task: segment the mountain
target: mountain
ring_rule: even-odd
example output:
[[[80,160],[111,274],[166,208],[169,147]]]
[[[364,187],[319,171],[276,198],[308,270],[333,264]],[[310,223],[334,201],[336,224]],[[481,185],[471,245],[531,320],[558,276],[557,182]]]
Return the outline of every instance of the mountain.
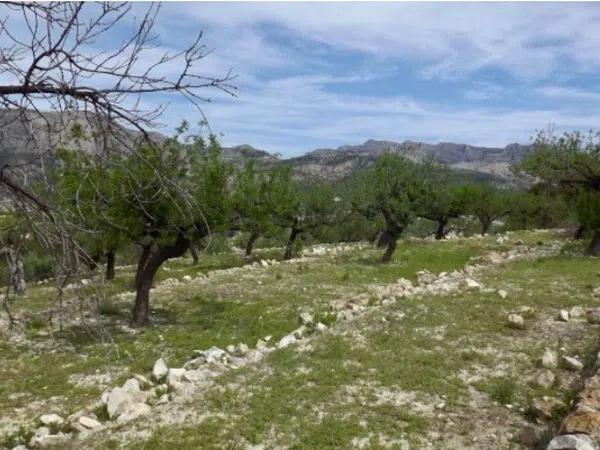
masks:
[[[473,146],[463,144],[445,143],[431,144],[409,141],[399,142],[371,139],[360,145],[344,145],[334,149],[318,149],[297,157],[286,159],[279,159],[270,153],[247,146],[241,146],[225,149],[229,159],[236,159],[235,155],[251,150],[253,157],[267,166],[281,160],[290,165],[299,178],[337,180],[348,177],[360,169],[370,166],[384,153],[397,153],[418,161],[429,156],[452,167],[464,171],[484,174],[491,178],[511,178],[510,166],[524,158],[532,149],[530,145],[510,144],[502,148]]]

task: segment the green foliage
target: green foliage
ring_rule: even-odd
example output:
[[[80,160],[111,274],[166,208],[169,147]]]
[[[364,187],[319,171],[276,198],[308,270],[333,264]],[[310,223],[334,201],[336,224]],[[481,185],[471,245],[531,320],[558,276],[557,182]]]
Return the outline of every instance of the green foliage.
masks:
[[[467,206],[467,211],[477,217],[480,223],[482,234],[485,234],[489,229],[494,221],[506,215],[509,211],[511,207],[509,193],[498,188],[491,183],[487,182],[488,183],[466,184],[461,187],[458,194]]]

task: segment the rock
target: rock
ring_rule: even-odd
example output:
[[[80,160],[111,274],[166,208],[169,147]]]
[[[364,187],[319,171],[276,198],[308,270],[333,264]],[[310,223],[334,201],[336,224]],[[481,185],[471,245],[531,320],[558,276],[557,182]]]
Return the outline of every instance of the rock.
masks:
[[[316,326],[316,330],[320,332],[326,331],[328,327],[324,324],[320,322],[318,322]]]
[[[582,307],[578,306],[574,306],[576,307],[572,307],[569,311],[569,314],[571,318],[579,318],[585,316],[585,311]]]
[[[52,413],[53,414],[47,414],[43,415],[40,417],[40,421],[43,425],[47,426],[51,426],[54,425],[59,426],[63,424],[64,423],[64,419],[60,416],[56,414]]]
[[[188,282],[188,283],[192,281],[192,277],[190,275],[186,275],[182,277],[182,279],[184,282]]]
[[[153,385],[152,381],[150,380],[146,377],[140,374],[134,374],[133,376],[138,382],[141,389],[148,389],[152,387]]]
[[[467,288],[467,289],[472,290],[476,289],[480,289],[481,287],[480,283],[479,283],[471,278],[465,278],[465,284]]]
[[[110,392],[108,396],[106,405],[108,414],[110,419],[115,419],[126,410],[128,409],[129,405],[146,401],[146,394],[140,391],[133,391],[117,387]]]
[[[214,346],[209,349],[204,351],[198,350],[194,351],[195,356],[200,358],[204,358],[204,361],[209,364],[219,363],[223,362],[223,363],[227,361],[227,352],[219,347]]]
[[[92,418],[86,416],[82,416],[78,419],[78,423],[87,429],[94,429],[99,428],[103,425],[100,422]]]
[[[536,383],[540,386],[544,388],[549,388],[554,384],[555,380],[556,379],[554,374],[551,370],[547,369],[541,371],[538,375],[536,379]]]
[[[555,398],[551,397],[544,397],[540,399],[535,399],[532,404],[532,409],[538,418],[546,420],[552,419],[555,410],[564,408],[566,407],[565,403]]]
[[[268,267],[269,265],[267,261],[265,260],[261,260],[260,263],[262,267]]]
[[[568,435],[563,435],[557,436],[551,440],[545,450],[598,450],[598,448],[594,441],[588,436],[584,434],[570,434]]]
[[[307,312],[304,312],[300,314],[299,318],[299,322],[301,325],[305,325],[312,324],[314,320],[312,315],[311,314]]]
[[[129,378],[124,384],[122,388],[129,391],[134,392],[138,392],[142,389],[140,389],[140,385],[137,379],[133,378]]]
[[[527,319],[532,318],[535,316],[535,309],[531,307],[527,306],[523,306],[519,308],[519,314],[523,317]]]
[[[562,362],[564,367],[569,370],[574,371],[581,371],[583,368],[583,363],[578,360],[577,358],[573,357],[566,356],[562,356]]]
[[[518,329],[524,329],[525,325],[523,317],[517,314],[512,313],[514,314],[509,314],[507,319],[508,321],[508,325],[513,328]]]
[[[186,369],[182,368],[170,368],[168,372],[167,379],[167,384],[170,388],[175,389],[177,389],[178,385],[182,380],[182,378],[184,375],[186,371]]]
[[[572,434],[577,433],[584,433],[592,436],[596,438],[600,437],[600,413],[596,411],[584,411],[578,410],[567,416],[561,425],[560,432]]]
[[[516,437],[519,442],[529,447],[533,447],[541,439],[535,427],[531,425],[526,425],[518,432]]]
[[[558,318],[560,321],[567,322],[569,321],[569,312],[566,310],[560,310]]]
[[[128,405],[124,412],[118,416],[117,421],[118,423],[122,423],[130,421],[135,419],[139,417],[147,415],[151,413],[151,407],[145,403],[139,402]]]
[[[497,291],[498,295],[503,299],[505,299],[508,295],[507,291],[502,289],[501,289]]]
[[[280,340],[277,344],[277,348],[279,349],[284,348],[290,345],[295,343],[297,340],[293,333],[288,335],[287,335],[280,339]]]
[[[168,394],[164,394],[156,401],[156,405],[160,405],[167,404],[169,401],[169,396]]]
[[[248,351],[250,350],[248,345],[247,345],[244,343],[239,343],[236,348],[236,354],[239,356],[245,356]]]
[[[542,357],[542,366],[548,369],[556,368],[558,365],[558,361],[557,356],[555,352],[549,349],[546,349]]]
[[[226,347],[226,351],[230,354],[234,355],[236,351],[236,347],[233,345],[229,345]]]
[[[586,316],[589,323],[596,324],[600,324],[600,309],[598,308],[594,308],[596,309],[592,309],[588,310]]]
[[[257,350],[262,351],[266,350],[267,348],[267,344],[264,340],[260,339],[257,341],[256,348]]]
[[[49,428],[44,426],[37,428],[34,434],[31,438],[29,442],[29,446],[32,447],[40,446],[51,433]]]
[[[168,368],[162,358],[160,358],[155,362],[152,373],[153,377],[156,381],[160,381],[162,380],[167,376],[168,372]]]

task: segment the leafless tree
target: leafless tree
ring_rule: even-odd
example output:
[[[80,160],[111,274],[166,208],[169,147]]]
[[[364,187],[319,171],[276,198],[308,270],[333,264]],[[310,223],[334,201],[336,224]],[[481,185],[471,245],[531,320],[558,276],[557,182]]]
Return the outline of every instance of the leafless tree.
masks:
[[[66,278],[76,270],[80,261],[90,262],[90,258],[81,244],[73,239],[73,225],[65,213],[49,196],[39,196],[31,186],[31,180],[51,186],[45,175],[45,168],[52,160],[52,155],[68,137],[74,122],[84,121],[94,139],[93,148],[101,159],[109,150],[135,151],[134,135],[149,142],[166,105],[148,107],[153,96],[168,94],[184,97],[203,119],[202,105],[210,100],[207,94],[212,90],[234,95],[236,90],[231,83],[234,77],[230,71],[219,77],[200,75],[198,64],[212,51],[203,44],[201,31],[190,44],[172,52],[161,51],[154,29],[161,5],[153,3],[141,10],[136,4],[107,2],[9,2],[0,2],[0,110],[0,131],[12,123],[18,123],[27,133],[27,159],[16,162],[0,160],[0,201],[7,196],[12,200],[12,207],[29,218],[35,235],[50,248],[59,249],[64,258],[61,270]],[[121,35],[125,28],[131,31],[116,47],[108,38],[111,34]],[[170,183],[156,171],[156,178],[161,183]],[[178,197],[188,202],[189,197],[183,193]],[[195,207],[189,202],[182,209]]]

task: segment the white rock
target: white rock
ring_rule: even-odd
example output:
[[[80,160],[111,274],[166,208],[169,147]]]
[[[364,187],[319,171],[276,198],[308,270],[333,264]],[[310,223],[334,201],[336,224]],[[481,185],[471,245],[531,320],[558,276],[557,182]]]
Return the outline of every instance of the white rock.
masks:
[[[229,345],[226,347],[226,351],[230,354],[234,354],[236,351],[236,347],[233,345]]]
[[[263,260],[261,260],[260,263],[262,267],[268,267],[269,265],[267,261]]]
[[[546,349],[542,357],[542,366],[548,369],[557,368],[558,364],[557,356],[555,352],[549,349]]]
[[[553,385],[555,381],[555,377],[554,373],[550,370],[546,369],[541,371],[538,375],[536,379],[536,383],[540,386],[544,388],[549,388]]]
[[[327,330],[328,327],[324,324],[320,322],[318,322],[316,326],[316,330],[322,332],[326,330]]]
[[[599,450],[593,439],[589,436],[584,434],[571,434],[569,435],[560,435],[552,439],[546,448],[546,450]]]
[[[167,377],[167,384],[170,386],[174,385],[177,383],[182,381],[182,377],[183,377],[186,371],[186,369],[182,368],[170,368]]]
[[[46,437],[50,436],[50,429],[47,427],[44,426],[37,428],[34,434],[30,440],[29,445],[32,447],[40,446],[44,441]]]
[[[314,320],[312,315],[311,314],[307,312],[302,312],[299,317],[299,321],[301,325],[305,325],[313,323]]]
[[[471,278],[465,278],[465,283],[468,289],[480,289],[481,287],[480,283],[479,283]]]
[[[142,389],[140,389],[140,385],[138,380],[134,378],[129,378],[124,384],[122,388],[129,391],[134,392],[138,392]]]
[[[118,423],[122,423],[133,420],[139,417],[147,415],[151,413],[151,407],[145,403],[139,402],[128,405],[124,412],[118,416],[117,421]]]
[[[136,392],[117,387],[110,392],[108,396],[106,405],[109,418],[113,419],[117,417],[127,409],[132,404],[146,401],[146,394],[140,391]]]
[[[559,315],[558,317],[560,321],[567,322],[569,321],[569,312],[566,310],[560,310]]]
[[[94,429],[99,428],[103,425],[100,422],[92,418],[86,416],[82,416],[78,419],[78,423],[84,427],[88,429]]]
[[[236,352],[237,354],[243,356],[250,350],[248,345],[247,345],[244,343],[240,343],[237,345]]]
[[[44,425],[48,426],[53,425],[60,425],[64,423],[64,419],[60,416],[56,414],[52,413],[53,414],[46,414],[41,416],[40,418],[40,422]]]
[[[280,339],[280,340],[277,344],[277,348],[279,349],[284,348],[290,345],[295,343],[297,340],[293,333],[288,335],[287,335]]]
[[[162,358],[160,358],[155,362],[152,373],[153,377],[156,381],[160,381],[166,377],[168,373],[168,368],[166,364]]]
[[[161,405],[165,404],[169,402],[169,396],[168,394],[164,394],[157,400],[156,405]]]
[[[182,279],[184,282],[188,282],[188,283],[192,281],[192,277],[190,275],[186,275],[182,277]]]
[[[578,306],[577,306],[570,308],[569,314],[571,318],[579,318],[585,316],[586,312],[585,311],[582,307]]]
[[[508,325],[514,328],[521,329],[525,328],[525,325],[523,317],[517,314],[508,314]]]
[[[568,370],[575,371],[579,371],[583,369],[583,363],[578,360],[577,358],[573,357],[566,356],[562,356],[562,360],[563,364]]]
[[[500,297],[504,299],[508,296],[508,292],[506,290],[500,289],[497,292]]]

